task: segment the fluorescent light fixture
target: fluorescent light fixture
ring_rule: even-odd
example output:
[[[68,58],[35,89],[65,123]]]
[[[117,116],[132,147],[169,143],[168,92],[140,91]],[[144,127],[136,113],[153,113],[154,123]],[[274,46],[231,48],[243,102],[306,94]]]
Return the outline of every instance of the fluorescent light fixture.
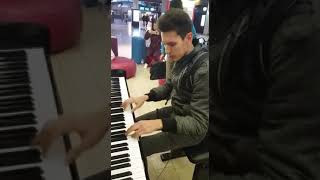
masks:
[[[205,22],[205,16],[207,15],[202,15],[201,21],[200,25],[203,26],[204,26]]]

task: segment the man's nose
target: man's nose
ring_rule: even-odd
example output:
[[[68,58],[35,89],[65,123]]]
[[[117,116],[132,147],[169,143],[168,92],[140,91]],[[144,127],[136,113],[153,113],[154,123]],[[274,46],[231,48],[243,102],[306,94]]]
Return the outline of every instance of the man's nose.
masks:
[[[165,49],[168,54],[172,53],[171,52],[171,49],[168,45],[166,48],[167,49]]]

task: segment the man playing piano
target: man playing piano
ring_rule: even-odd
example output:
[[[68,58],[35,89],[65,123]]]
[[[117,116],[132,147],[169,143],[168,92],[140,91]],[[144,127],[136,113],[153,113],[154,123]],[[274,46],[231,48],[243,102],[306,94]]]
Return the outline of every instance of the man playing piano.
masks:
[[[158,109],[137,118],[137,122],[127,129],[126,134],[136,137],[159,130],[163,131],[152,136],[145,136],[140,139],[142,151],[145,157],[160,152],[194,145],[200,143],[207,133],[209,122],[209,59],[208,52],[199,47],[193,47],[192,40],[192,22],[187,13],[179,9],[174,9],[169,11],[158,19],[158,27],[161,33],[163,43],[165,47],[170,61],[174,61],[175,64],[172,70],[172,77],[162,86],[153,89],[147,94],[137,97],[132,97],[123,102],[122,106],[125,108],[130,104],[135,104],[133,111],[142,106],[145,101],[154,101],[167,100],[171,98],[171,106]],[[81,144],[70,150],[67,155],[67,162],[70,162],[78,157],[84,151],[90,148],[100,141],[109,127],[106,127],[105,112],[98,112],[85,115],[69,116],[63,115],[59,120],[53,121],[44,128],[34,140],[34,144],[39,144],[44,152],[46,152],[53,140],[64,133],[75,132],[79,134],[82,139]],[[106,179],[105,174],[100,174],[102,179]]]
[[[140,142],[143,154],[146,156],[165,151],[191,146],[199,143],[204,137],[208,129],[209,115],[209,105],[208,101],[209,95],[209,78],[208,74],[209,68],[208,53],[199,47],[193,47],[192,40],[192,22],[187,14],[182,10],[173,9],[158,19],[158,27],[161,33],[163,43],[165,47],[169,60],[175,63],[172,73],[172,77],[162,86],[151,89],[150,92],[142,96],[129,98],[122,104],[125,109],[130,103],[135,105],[134,110],[141,107],[145,101],[159,101],[171,98],[171,106],[155,110],[136,118],[136,123],[127,130],[127,134],[136,137],[159,130],[163,131],[150,136],[145,136],[140,139]]]

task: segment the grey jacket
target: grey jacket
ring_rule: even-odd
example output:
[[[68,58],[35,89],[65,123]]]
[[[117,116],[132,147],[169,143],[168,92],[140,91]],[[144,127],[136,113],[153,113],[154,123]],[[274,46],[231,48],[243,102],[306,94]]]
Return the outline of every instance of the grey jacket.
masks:
[[[148,101],[158,101],[168,99],[171,97],[172,101],[171,101],[173,112],[169,118],[162,119],[163,125],[163,131],[194,136],[203,136],[207,133],[209,121],[209,104],[208,100],[209,94],[209,58],[208,53],[198,46],[193,49],[193,51],[175,63],[172,70],[172,77],[162,86],[153,89],[148,93],[149,99]],[[192,72],[183,74],[189,69],[186,67],[192,67]],[[198,61],[192,66],[194,60]]]

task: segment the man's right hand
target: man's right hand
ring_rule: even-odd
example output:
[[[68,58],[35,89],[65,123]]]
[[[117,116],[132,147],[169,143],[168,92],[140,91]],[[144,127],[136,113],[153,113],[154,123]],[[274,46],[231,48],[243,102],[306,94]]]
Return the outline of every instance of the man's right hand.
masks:
[[[81,143],[75,146],[67,153],[66,160],[67,163],[71,163],[73,161],[85,151],[91,148],[99,142],[105,135],[106,131],[110,128],[110,124],[106,118],[105,112],[101,111],[102,112],[97,112],[77,114],[63,115],[56,120],[49,121],[41,130],[33,140],[33,145],[39,145],[42,151],[45,155],[49,149],[52,143],[59,137],[65,134],[71,133],[75,133],[79,135],[81,139]]]
[[[144,103],[144,102],[148,100],[149,97],[146,95],[142,95],[144,96],[135,97],[131,97],[123,102],[122,105],[123,108],[126,109],[128,105],[134,104],[135,105],[132,110],[133,112],[137,109],[141,107]]]

